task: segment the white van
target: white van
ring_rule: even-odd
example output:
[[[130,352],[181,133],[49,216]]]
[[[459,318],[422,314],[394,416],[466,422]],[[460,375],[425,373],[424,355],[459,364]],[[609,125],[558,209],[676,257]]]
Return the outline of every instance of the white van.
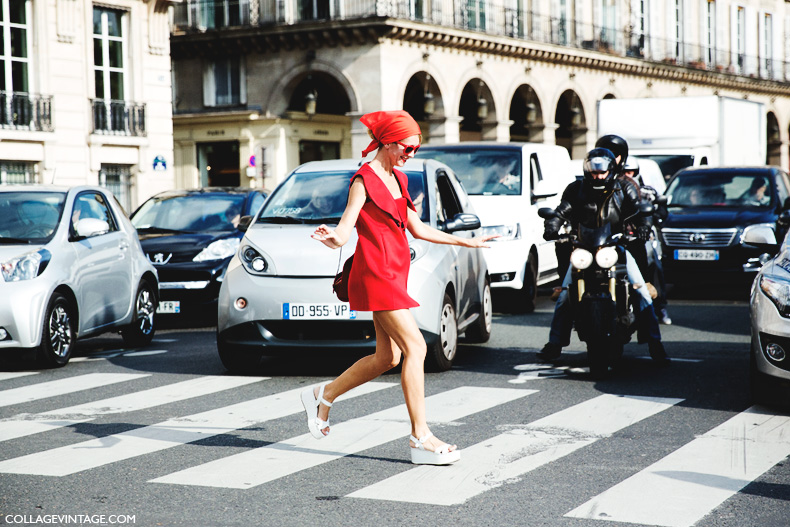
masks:
[[[543,240],[543,220],[536,214],[540,207],[556,207],[559,203],[559,197],[567,185],[574,180],[567,150],[561,146],[533,143],[464,142],[456,144],[426,145],[417,152],[417,157],[436,159],[448,165],[463,184],[482,224],[483,235],[496,234],[501,236],[492,241],[490,249],[484,251],[490,275],[492,289],[509,290],[513,305],[519,311],[530,312],[534,310],[538,286],[558,278],[554,243]]]

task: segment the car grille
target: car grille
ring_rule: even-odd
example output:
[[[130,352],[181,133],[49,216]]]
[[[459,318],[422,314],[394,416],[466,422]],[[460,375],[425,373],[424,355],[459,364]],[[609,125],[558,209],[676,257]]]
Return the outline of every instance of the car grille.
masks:
[[[706,248],[721,247],[726,247],[732,244],[737,233],[737,229],[732,228],[728,229],[683,229],[665,228],[661,230],[665,243],[670,246],[683,247],[702,247]]]

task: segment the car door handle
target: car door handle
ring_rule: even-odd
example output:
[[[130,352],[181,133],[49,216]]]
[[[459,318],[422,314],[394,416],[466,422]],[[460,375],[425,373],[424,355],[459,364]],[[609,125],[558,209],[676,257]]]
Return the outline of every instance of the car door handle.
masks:
[[[123,241],[119,243],[119,249],[123,251],[127,250],[129,247],[129,243],[124,241]]]

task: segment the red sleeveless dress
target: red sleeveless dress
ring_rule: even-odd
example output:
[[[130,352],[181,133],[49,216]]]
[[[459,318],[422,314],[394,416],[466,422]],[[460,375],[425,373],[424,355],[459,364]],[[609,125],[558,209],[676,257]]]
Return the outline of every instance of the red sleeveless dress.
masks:
[[[349,278],[349,301],[351,310],[364,311],[378,311],[404,309],[420,306],[407,292],[407,283],[411,257],[405,230],[407,221],[407,207],[415,210],[407,191],[408,179],[402,172],[393,169],[403,196],[395,199],[379,176],[365,163],[352,177],[351,182],[361,176],[367,192],[368,199],[360,212],[356,225],[358,240]]]

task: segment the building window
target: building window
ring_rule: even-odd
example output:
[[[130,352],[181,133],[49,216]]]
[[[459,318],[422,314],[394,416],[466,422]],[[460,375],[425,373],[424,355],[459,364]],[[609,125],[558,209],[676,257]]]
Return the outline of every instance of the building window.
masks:
[[[29,73],[30,23],[28,16],[28,2],[24,0],[0,0],[0,31],[2,31],[2,42],[0,48],[0,91],[29,93],[28,77]]]
[[[126,94],[125,84],[126,74],[126,51],[127,47],[126,38],[126,14],[122,11],[93,7],[93,26],[95,97],[99,99],[118,101],[124,101]]]
[[[111,191],[127,213],[132,212],[132,203],[131,199],[133,183],[132,171],[132,167],[128,165],[102,164],[99,174],[99,185]]]
[[[0,184],[26,184],[37,183],[36,172],[36,164],[31,162],[7,161],[0,161]]]
[[[463,15],[466,27],[470,29],[482,30],[486,29],[486,0],[467,0],[464,6],[462,3],[462,8],[465,8]]]
[[[765,75],[770,78],[773,77],[773,25],[772,14],[764,14],[763,35],[761,48],[762,54],[762,61]]]
[[[683,53],[684,29],[683,22],[684,18],[683,13],[683,0],[675,0],[673,12],[674,16],[674,32],[672,36],[674,43],[674,57],[680,61],[684,60]]]
[[[204,73],[204,103],[206,107],[221,106],[237,106],[246,104],[246,77],[243,57],[232,57],[210,63]]]
[[[705,62],[709,65],[715,65],[717,61],[716,56],[716,3],[712,0],[708,0],[706,4],[706,39]]]
[[[745,16],[745,8],[741,6],[737,7],[736,24],[736,49],[737,57],[738,73],[743,73],[745,65],[745,49],[746,45],[745,40],[746,25]]]
[[[213,0],[211,1],[195,2],[195,6],[199,9],[198,21],[198,26],[202,29],[211,29],[240,26],[249,24],[250,14],[249,0]]]

